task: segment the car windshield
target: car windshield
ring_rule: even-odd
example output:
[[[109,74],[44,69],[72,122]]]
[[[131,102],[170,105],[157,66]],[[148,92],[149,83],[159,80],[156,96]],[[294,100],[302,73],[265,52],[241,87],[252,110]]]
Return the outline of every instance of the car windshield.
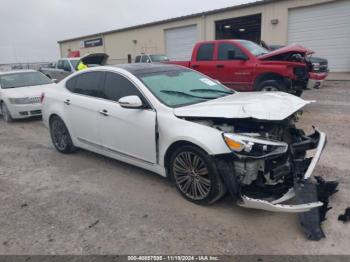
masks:
[[[76,69],[78,64],[80,60],[70,60],[71,64],[74,69]]]
[[[167,56],[163,55],[150,55],[150,57],[153,63],[154,62],[164,62],[169,61],[169,58]]]
[[[24,72],[22,73],[11,73],[3,75],[0,75],[0,85],[2,89],[16,88],[20,87],[35,86],[49,84],[53,83],[50,79],[43,74],[39,72]]]
[[[178,107],[202,102],[233,94],[233,91],[201,74],[190,70],[182,69],[178,69],[161,72],[145,73],[138,74],[137,76],[159,100],[166,105],[170,107]]]
[[[269,53],[269,51],[268,50],[253,42],[245,40],[237,40],[237,41],[250,51],[253,55],[258,57],[259,56]]]

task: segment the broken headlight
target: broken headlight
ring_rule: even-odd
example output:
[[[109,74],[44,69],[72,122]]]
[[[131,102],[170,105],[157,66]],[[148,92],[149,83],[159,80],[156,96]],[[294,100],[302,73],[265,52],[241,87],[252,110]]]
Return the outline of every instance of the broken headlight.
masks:
[[[283,142],[275,141],[255,136],[243,135],[239,134],[227,133],[223,133],[223,137],[227,145],[231,150],[233,152],[240,158],[251,158],[256,159],[263,158],[271,156],[278,155],[285,153],[288,149],[288,144]]]

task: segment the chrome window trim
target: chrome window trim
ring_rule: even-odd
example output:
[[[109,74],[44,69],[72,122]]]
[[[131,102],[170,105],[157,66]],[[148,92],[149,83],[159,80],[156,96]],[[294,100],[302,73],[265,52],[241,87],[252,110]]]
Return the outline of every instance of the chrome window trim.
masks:
[[[122,73],[107,69],[100,69],[98,70],[91,71],[85,72],[81,72],[80,74],[70,77],[64,84],[65,89],[72,94],[80,96],[88,97],[90,98],[97,99],[114,103],[115,103],[119,105],[121,104],[117,101],[112,100],[103,98],[86,95],[73,92],[66,87],[66,83],[70,80],[81,75],[92,72],[108,72],[118,74],[124,77],[132,83],[137,89],[145,99],[147,101],[151,108],[149,109],[143,109],[146,110],[150,110],[156,112],[156,109],[144,93],[135,82],[127,76],[123,74]]]

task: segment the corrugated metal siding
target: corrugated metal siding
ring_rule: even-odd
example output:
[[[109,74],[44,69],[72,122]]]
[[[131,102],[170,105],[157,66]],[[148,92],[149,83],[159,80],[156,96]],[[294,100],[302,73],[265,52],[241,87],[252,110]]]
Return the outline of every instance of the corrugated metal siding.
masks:
[[[315,56],[327,58],[329,61],[329,65],[331,72],[350,72],[350,1],[346,0],[347,1],[338,1],[333,3],[318,5],[302,8],[292,9],[289,11],[288,40],[289,43],[297,43],[313,50],[316,52]]]

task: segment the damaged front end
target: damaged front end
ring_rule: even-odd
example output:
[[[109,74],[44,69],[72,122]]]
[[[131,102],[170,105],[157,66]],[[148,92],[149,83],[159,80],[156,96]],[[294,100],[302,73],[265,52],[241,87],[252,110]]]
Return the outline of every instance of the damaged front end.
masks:
[[[327,142],[326,135],[314,128],[314,133],[308,137],[302,130],[295,128],[296,115],[282,121],[259,121],[252,119],[229,120],[225,119],[207,119],[205,124],[223,131],[223,137],[232,154],[219,155],[215,157],[219,172],[230,193],[242,207],[278,212],[286,212],[299,213],[300,224],[307,237],[312,240],[319,240],[325,236],[320,225],[325,219],[326,213],[329,209],[328,204],[330,196],[337,192],[338,182],[327,182],[320,178],[315,179],[311,176],[319,160]],[[310,151],[315,151],[314,156],[309,158]]]

